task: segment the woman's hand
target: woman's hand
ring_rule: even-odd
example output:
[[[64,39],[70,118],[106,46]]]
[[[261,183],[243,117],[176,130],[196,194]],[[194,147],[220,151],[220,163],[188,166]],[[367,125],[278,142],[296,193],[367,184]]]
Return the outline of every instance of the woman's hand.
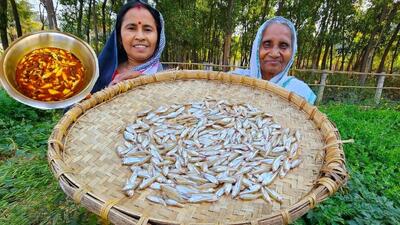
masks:
[[[128,72],[121,73],[116,75],[116,76],[111,82],[109,85],[110,86],[114,85],[124,80],[132,79],[137,77],[141,75],[141,73],[137,71],[126,71]]]

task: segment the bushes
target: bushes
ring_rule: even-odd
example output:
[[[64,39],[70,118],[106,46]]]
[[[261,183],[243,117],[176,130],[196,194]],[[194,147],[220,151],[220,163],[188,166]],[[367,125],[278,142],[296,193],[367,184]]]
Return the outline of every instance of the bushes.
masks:
[[[400,145],[400,115],[399,108],[392,107],[382,108],[365,107],[350,105],[328,105],[319,108],[324,112],[335,122],[341,133],[343,139],[355,138],[355,144],[345,144],[346,163],[351,176],[347,186],[341,190],[297,221],[296,224],[400,224],[400,175],[399,171]],[[8,97],[2,89],[0,92],[0,224],[94,224],[99,223],[97,216],[80,207],[67,198],[57,183],[48,167],[46,155],[47,149],[47,140],[53,127],[61,116],[61,112],[56,110],[49,111],[37,110],[18,103]]]

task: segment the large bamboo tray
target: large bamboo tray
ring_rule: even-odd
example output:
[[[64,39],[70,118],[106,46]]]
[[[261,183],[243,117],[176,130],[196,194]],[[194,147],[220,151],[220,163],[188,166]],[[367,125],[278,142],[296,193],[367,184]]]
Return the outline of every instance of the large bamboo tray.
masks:
[[[80,103],[66,113],[54,128],[48,144],[48,158],[50,166],[63,191],[77,203],[115,224],[134,224],[143,225],[148,223],[155,224],[287,224],[300,217],[336,191],[347,179],[343,149],[338,131],[325,115],[314,106],[308,104],[303,98],[265,81],[219,72],[191,71],[169,71],[150,76],[143,76],[136,79],[124,82],[94,94],[91,98]],[[225,196],[215,203],[185,204],[185,208],[167,207],[151,203],[144,198],[153,190],[149,189],[135,194],[132,198],[126,197],[121,190],[123,185],[130,173],[129,168],[121,165],[121,161],[115,151],[116,147],[123,144],[122,131],[131,120],[135,113],[149,107],[155,108],[163,104],[183,103],[193,100],[203,100],[207,95],[216,99],[226,99],[233,103],[247,102],[261,110],[269,113],[284,127],[299,129],[303,135],[300,145],[303,163],[284,178],[275,180],[273,188],[283,195],[284,199],[282,204],[275,202],[271,205],[262,200],[244,201]]]

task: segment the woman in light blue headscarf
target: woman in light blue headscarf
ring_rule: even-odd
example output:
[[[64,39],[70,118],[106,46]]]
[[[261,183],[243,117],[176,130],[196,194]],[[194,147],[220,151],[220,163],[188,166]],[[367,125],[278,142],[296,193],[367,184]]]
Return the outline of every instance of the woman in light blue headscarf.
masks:
[[[250,62],[250,69],[237,69],[231,73],[239,74],[261,79],[265,79],[299,95],[306,99],[310,104],[314,104],[316,97],[312,90],[302,81],[292,76],[288,76],[288,72],[294,60],[294,57],[297,51],[297,36],[294,24],[285,18],[278,16],[264,22],[258,30],[256,37],[253,43]]]
[[[134,78],[143,74],[148,75],[153,74],[163,69],[160,60],[161,55],[165,45],[164,21],[161,13],[142,0],[132,0],[123,5],[117,16],[116,25],[114,30],[111,34],[98,58],[99,64],[99,77],[94,87],[91,92],[93,93],[123,80]]]

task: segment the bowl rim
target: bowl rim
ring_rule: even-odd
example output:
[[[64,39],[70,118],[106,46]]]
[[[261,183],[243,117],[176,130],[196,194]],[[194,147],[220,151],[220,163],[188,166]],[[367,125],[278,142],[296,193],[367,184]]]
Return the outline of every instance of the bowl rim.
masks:
[[[6,50],[5,50],[0,59],[0,82],[8,94],[10,96],[16,100],[24,104],[35,108],[44,109],[50,109],[65,108],[74,104],[85,98],[90,92],[94,86],[99,76],[99,67],[98,62],[97,55],[91,46],[83,40],[76,36],[72,34],[60,31],[54,30],[43,30],[29,33],[22,36],[13,41]],[[84,89],[83,89],[77,94],[69,98],[59,101],[52,101],[48,102],[35,100],[28,97],[19,92],[16,88],[9,84],[9,80],[5,74],[5,60],[9,52],[19,43],[26,38],[33,36],[41,35],[43,34],[58,35],[73,39],[80,43],[81,45],[85,46],[90,53],[93,57],[95,66],[92,79],[89,82]]]

